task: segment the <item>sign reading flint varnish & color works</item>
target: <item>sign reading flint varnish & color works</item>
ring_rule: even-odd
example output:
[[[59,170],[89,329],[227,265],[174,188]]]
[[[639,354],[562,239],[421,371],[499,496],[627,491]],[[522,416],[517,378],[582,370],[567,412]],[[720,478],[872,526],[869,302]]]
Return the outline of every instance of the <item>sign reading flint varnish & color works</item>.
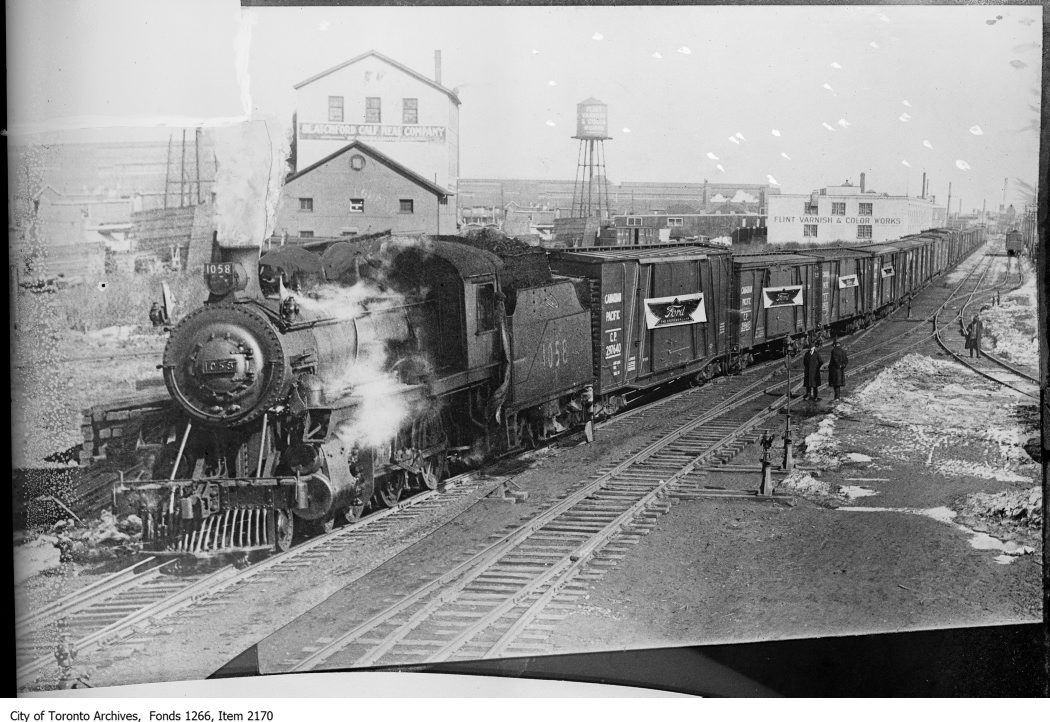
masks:
[[[651,329],[681,325],[707,322],[703,293],[682,295],[647,299],[644,300],[647,329]]]

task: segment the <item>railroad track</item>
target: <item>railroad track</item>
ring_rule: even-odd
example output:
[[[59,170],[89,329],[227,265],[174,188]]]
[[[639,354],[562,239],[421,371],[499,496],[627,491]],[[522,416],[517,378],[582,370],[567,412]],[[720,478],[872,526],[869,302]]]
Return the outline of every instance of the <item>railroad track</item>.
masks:
[[[357,547],[365,539],[383,536],[394,523],[435,514],[441,508],[459,503],[473,495],[481,498],[504,483],[506,476],[494,475],[473,471],[446,480],[443,489],[423,492],[403,500],[394,507],[371,514],[350,525],[344,526],[240,570],[229,564],[207,574],[176,575],[168,573],[176,561],[150,567],[156,560],[150,557],[16,621],[19,689],[49,689],[57,685],[59,678],[54,652],[63,630],[69,631],[71,645],[78,651],[79,668],[103,667],[122,655],[117,646],[135,641],[135,635],[148,635],[148,624],[193,608],[221,606],[247,590],[250,595],[265,595],[267,585],[280,586],[286,576],[314,564],[318,559],[343,554]]]
[[[401,667],[450,661],[522,655],[549,651],[544,644],[551,622],[564,618],[592,584],[625,555],[629,547],[655,526],[656,518],[668,510],[673,498],[747,498],[777,501],[780,495],[759,496],[756,491],[724,490],[705,483],[712,468],[726,463],[764,432],[762,425],[775,417],[789,399],[783,395],[767,405],[761,402],[766,375],[740,381],[727,398],[598,474],[509,533],[494,540],[462,562],[339,635],[322,637],[273,668],[273,672],[301,672],[322,668]],[[866,371],[910,349],[911,344],[861,363],[855,371]],[[695,409],[704,389],[688,391]],[[791,394],[802,390],[801,382],[791,384]]]
[[[542,622],[623,556],[626,549],[655,524],[655,517],[667,510],[671,497],[741,496],[740,492],[717,490],[703,484],[710,466],[726,462],[762,434],[761,424],[775,415],[785,398],[765,404],[766,383],[781,370],[775,361],[772,370],[760,366],[618,416],[600,425],[634,424],[675,413],[686,420],[685,426],[657,439],[608,469],[510,534],[499,539],[448,574],[434,580],[387,611],[387,618],[363,623],[339,644],[320,639],[302,659],[292,661],[289,669],[307,669],[337,658],[341,666],[365,647],[356,666],[489,656],[528,650],[531,639],[544,636]],[[352,549],[369,537],[383,537],[394,520],[434,514],[436,508],[474,494],[474,503],[504,482],[477,472],[448,480],[444,494],[428,492],[409,498],[391,510],[382,511],[243,570],[224,569],[195,581],[192,592],[168,594],[174,599],[157,601],[164,615],[233,602],[241,591],[264,596],[268,585],[279,585],[288,574]],[[138,623],[155,617],[148,604],[100,636],[92,631],[75,641],[79,651],[92,650],[91,663],[106,657],[106,641],[143,631]],[[38,673],[55,666],[53,657],[37,656],[19,674],[19,684],[49,684],[55,677]],[[894,351],[852,369],[859,372],[901,352]],[[477,607],[462,617],[456,604]],[[435,629],[436,638],[412,645]],[[466,627],[455,624],[457,619],[474,620]],[[406,662],[394,662],[407,647]],[[448,596],[462,591],[457,601]],[[438,641],[452,641],[439,648]]]
[[[986,358],[999,369],[982,368],[978,361],[965,355],[965,350],[960,348],[961,338],[949,333],[955,322],[966,317],[968,310],[979,299],[977,286],[951,319],[943,323],[938,316],[934,318],[934,335],[938,345],[956,361],[978,375],[1034,399],[1039,400],[1039,379],[992,354],[981,350],[979,358]],[[1006,279],[992,292],[997,292],[1009,282],[1010,258],[1007,262]],[[1025,282],[1019,264],[1016,264],[1020,282],[1012,288],[1019,288]]]
[[[161,619],[229,577],[236,571],[230,565],[210,574],[178,576],[167,573],[174,562],[155,564],[156,558],[149,557],[74,593],[16,619],[17,678],[19,686],[32,684],[40,678],[56,675],[55,649],[65,634],[77,653],[108,644],[131,632],[137,625]]]

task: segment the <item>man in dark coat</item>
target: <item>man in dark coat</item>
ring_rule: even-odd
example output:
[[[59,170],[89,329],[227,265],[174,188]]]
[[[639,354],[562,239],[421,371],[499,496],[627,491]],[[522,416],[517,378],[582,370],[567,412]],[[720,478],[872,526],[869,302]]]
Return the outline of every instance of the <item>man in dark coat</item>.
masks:
[[[162,310],[157,302],[154,301],[149,311],[149,318],[154,328],[161,327],[164,323],[163,314]]]
[[[971,322],[966,329],[966,342],[965,346],[970,352],[970,357],[975,357],[980,358],[980,346],[983,329],[983,325],[978,316],[974,315]]]
[[[834,339],[828,373],[828,384],[834,388],[834,399],[840,399],[840,388],[845,385],[845,369],[848,364],[848,356],[845,350],[841,346],[839,340]]]
[[[810,342],[803,359],[804,378],[806,389],[806,394],[805,399],[819,400],[817,393],[820,384],[820,370],[823,365],[823,360],[820,355],[815,340]]]

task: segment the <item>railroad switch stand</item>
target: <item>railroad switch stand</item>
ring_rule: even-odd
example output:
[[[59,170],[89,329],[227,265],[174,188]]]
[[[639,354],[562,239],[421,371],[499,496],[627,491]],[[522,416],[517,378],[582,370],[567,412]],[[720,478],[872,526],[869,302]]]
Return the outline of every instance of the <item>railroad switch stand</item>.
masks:
[[[776,437],[764,432],[760,440],[763,450],[761,459],[762,473],[762,477],[759,492],[761,496],[772,496],[773,492],[773,488],[770,450]]]

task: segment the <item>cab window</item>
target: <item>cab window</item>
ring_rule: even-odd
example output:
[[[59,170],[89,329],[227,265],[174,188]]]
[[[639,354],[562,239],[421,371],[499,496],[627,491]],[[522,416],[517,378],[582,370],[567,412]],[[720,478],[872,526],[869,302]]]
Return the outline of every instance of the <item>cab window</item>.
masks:
[[[481,333],[495,330],[496,326],[495,309],[494,284],[482,284],[477,287],[477,332]]]

